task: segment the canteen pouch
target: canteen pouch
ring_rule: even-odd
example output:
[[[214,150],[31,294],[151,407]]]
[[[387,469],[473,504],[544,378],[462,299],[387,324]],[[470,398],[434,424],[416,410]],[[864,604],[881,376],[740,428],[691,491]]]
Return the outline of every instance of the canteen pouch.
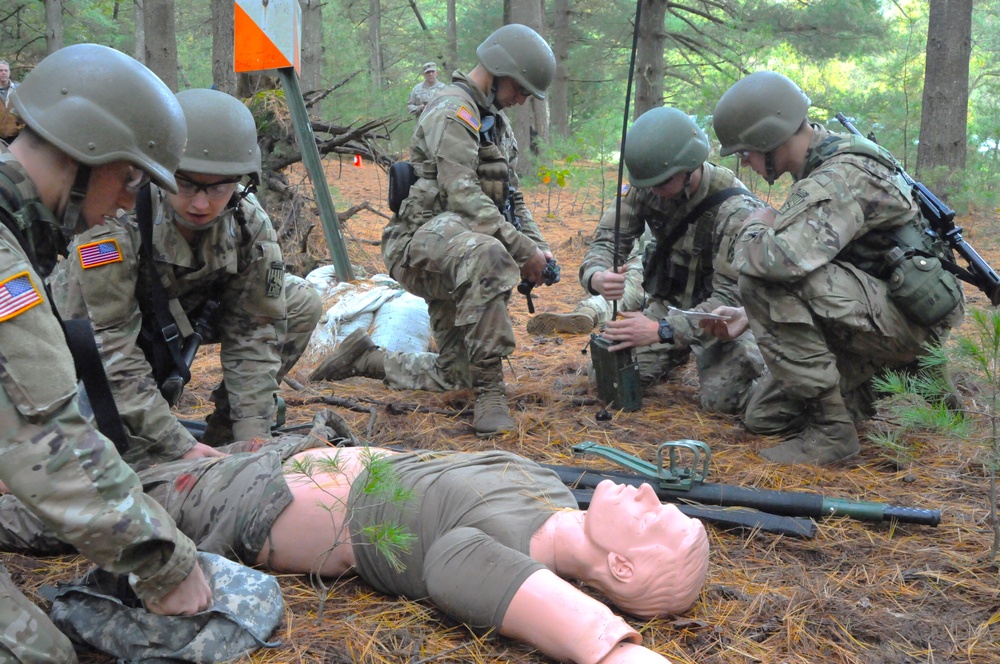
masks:
[[[962,298],[962,291],[955,276],[946,271],[938,258],[907,252],[899,247],[895,247],[886,254],[886,259],[892,269],[888,283],[890,296],[894,304],[911,320],[925,327],[931,327],[943,320],[958,304]]]

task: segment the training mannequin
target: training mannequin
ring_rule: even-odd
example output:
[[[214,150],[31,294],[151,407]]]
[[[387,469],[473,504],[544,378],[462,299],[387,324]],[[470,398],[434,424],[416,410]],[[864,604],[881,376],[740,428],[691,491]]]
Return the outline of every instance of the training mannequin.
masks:
[[[607,481],[597,487],[589,511],[578,510],[571,493],[554,473],[510,452],[395,452],[385,449],[316,447],[337,436],[320,421],[309,436],[288,436],[268,444],[258,453],[164,464],[140,473],[145,488],[197,542],[200,548],[278,571],[336,576],[354,572],[380,592],[430,600],[443,611],[480,633],[494,631],[530,644],[555,660],[579,662],[666,662],[664,657],[639,645],[641,636],[605,605],[563,579],[577,580],[599,591],[621,609],[643,618],[684,612],[696,601],[707,572],[708,542],[702,522],[682,515],[674,505],[662,505],[648,486],[640,489]],[[0,549],[37,551],[50,545],[40,527],[4,496],[0,501]],[[416,537],[409,551],[398,554],[404,569],[394,568],[371,542],[365,527],[393,519]],[[374,472],[372,458],[382,459],[377,475],[394,477],[413,494],[402,504],[389,503],[377,492],[368,492]]]

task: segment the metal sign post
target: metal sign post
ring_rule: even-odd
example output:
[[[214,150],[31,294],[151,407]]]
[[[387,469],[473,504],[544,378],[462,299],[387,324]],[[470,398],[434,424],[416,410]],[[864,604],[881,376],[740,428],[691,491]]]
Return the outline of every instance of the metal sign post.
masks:
[[[301,10],[297,0],[236,0],[234,8],[234,68],[236,72],[258,71],[276,69],[280,76],[305,166],[311,180],[325,236],[338,278],[342,281],[351,281],[355,278],[325,175],[306,107],[298,83],[300,63]]]

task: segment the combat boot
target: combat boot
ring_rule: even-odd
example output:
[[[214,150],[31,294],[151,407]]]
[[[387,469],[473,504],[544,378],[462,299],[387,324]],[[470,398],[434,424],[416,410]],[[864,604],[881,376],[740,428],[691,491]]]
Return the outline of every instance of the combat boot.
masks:
[[[516,428],[516,423],[510,413],[507,401],[500,363],[497,361],[495,367],[484,368],[471,367],[473,387],[476,395],[474,410],[473,427],[478,437],[487,437],[508,432]]]
[[[762,451],[761,456],[772,462],[782,464],[797,464],[826,465],[855,456],[860,450],[860,441],[850,413],[838,388],[834,388],[823,395],[809,403],[809,416],[805,428],[779,445]]]
[[[535,335],[550,335],[554,333],[577,334],[587,334],[597,325],[598,315],[592,308],[582,305],[576,308],[574,312],[566,314],[545,312],[537,315],[529,320],[526,327],[528,333]]]
[[[335,381],[357,376],[382,380],[386,377],[384,363],[387,352],[377,346],[363,329],[357,329],[342,341],[338,348],[320,363],[309,376],[312,381],[322,380]]]

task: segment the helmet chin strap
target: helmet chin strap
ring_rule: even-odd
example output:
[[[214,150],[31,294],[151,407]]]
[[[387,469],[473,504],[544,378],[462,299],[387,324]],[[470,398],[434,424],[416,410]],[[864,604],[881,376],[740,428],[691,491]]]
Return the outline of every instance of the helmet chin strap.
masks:
[[[70,197],[61,220],[61,230],[67,242],[79,232],[86,230],[87,223],[82,216],[82,205],[87,193],[91,172],[90,166],[79,162],[75,179],[70,191]]]
[[[498,88],[499,82],[499,77],[493,76],[489,92],[487,96],[487,108],[491,107],[494,102]]]
[[[765,179],[769,185],[773,185],[778,177],[774,164],[773,155],[773,151],[769,151],[764,154],[765,162]]]
[[[693,173],[694,172],[690,171],[686,173],[683,185],[682,191],[684,195],[686,200],[690,200],[691,196],[690,185]]]

